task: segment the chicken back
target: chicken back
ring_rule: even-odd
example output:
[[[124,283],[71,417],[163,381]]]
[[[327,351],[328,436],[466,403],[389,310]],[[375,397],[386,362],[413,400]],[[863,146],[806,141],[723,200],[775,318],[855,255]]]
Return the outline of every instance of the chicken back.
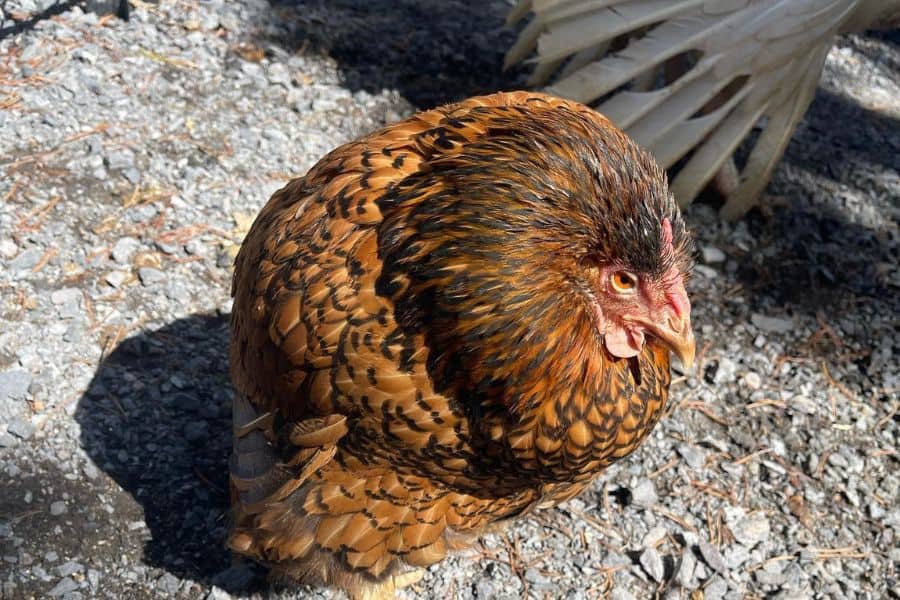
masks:
[[[424,112],[332,151],[307,173],[276,192],[259,214],[235,260],[230,371],[235,388],[231,483],[234,520],[229,547],[269,566],[275,576],[340,587],[359,597],[393,588],[409,570],[430,565],[471,542],[488,525],[576,495],[608,465],[635,450],[657,421],[668,399],[670,351],[690,363],[695,349],[684,282],[691,265],[691,241],[661,171],[650,157],[599,114],[580,104],[534,93],[517,92],[478,97]]]

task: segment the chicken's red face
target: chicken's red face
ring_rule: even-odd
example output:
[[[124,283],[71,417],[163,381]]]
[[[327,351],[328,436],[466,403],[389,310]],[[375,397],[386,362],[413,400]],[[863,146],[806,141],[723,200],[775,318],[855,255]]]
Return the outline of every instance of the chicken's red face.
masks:
[[[684,283],[684,275],[677,263],[666,256],[675,252],[670,222],[663,220],[660,262],[671,264],[661,273],[643,272],[619,261],[605,262],[600,261],[588,267],[593,284],[588,294],[596,324],[603,337],[605,348],[613,357],[628,358],[638,355],[643,348],[648,334],[658,338],[673,351],[688,369],[692,365],[695,351],[695,342],[691,327],[690,304]]]

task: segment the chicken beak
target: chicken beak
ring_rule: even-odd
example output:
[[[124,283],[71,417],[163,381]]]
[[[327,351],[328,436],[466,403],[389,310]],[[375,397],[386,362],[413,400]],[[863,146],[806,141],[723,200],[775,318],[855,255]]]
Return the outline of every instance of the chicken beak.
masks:
[[[679,359],[685,369],[689,371],[693,368],[695,353],[695,340],[691,325],[689,316],[682,318],[673,315],[669,317],[665,325],[656,327],[653,333],[666,344]]]
[[[666,344],[679,359],[685,371],[690,372],[693,367],[695,352],[695,340],[691,325],[691,308],[690,301],[685,288],[683,277],[676,267],[673,267],[663,280],[669,282],[665,291],[665,303],[656,311],[657,318],[654,324],[650,326],[650,331]]]

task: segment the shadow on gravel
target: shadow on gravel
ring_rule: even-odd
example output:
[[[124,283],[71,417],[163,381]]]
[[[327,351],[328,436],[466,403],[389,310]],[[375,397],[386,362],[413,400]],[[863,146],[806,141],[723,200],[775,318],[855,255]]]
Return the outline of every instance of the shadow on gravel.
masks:
[[[142,506],[150,536],[144,546],[144,561],[181,577],[228,586],[214,577],[230,566],[232,560],[223,543],[228,522],[227,459],[230,449],[230,412],[231,390],[227,375],[228,321],[224,316],[195,315],[173,322],[158,330],[140,333],[123,341],[103,362],[78,405],[75,416],[81,427],[82,445],[91,458]]]
[[[346,87],[352,91],[363,90],[373,93],[395,88],[409,101],[421,109],[478,94],[524,87],[524,82],[519,80],[521,69],[502,74],[503,53],[515,42],[515,32],[503,26],[511,5],[501,0],[474,2],[463,0],[268,0],[273,8],[268,21],[279,34],[271,29],[262,41],[279,45],[289,52],[310,51],[328,54],[338,62]]]
[[[0,17],[10,17],[10,24],[0,27],[0,40],[35,28],[39,23],[52,17],[63,13],[76,6],[101,14],[114,14],[123,19],[127,19],[129,15],[129,3],[125,0],[65,0],[53,2],[41,10],[22,16],[11,13],[7,0],[0,0]],[[4,18],[0,18],[1,24]]]
[[[852,186],[867,194],[882,194],[895,191],[873,176],[871,166],[879,166],[900,173],[900,118],[886,112],[881,112],[860,104],[851,97],[836,94],[820,86],[806,118],[806,128],[805,135],[793,141],[799,151],[789,152],[788,156],[794,164],[820,176]],[[847,181],[840,168],[842,162],[861,165],[870,177],[866,180]]]
[[[782,161],[809,176],[800,180],[777,178],[766,192],[779,198],[784,206],[776,208],[770,218],[763,218],[757,210],[748,216],[748,227],[761,246],[747,256],[747,262],[739,273],[744,284],[749,285],[775,304],[789,303],[813,313],[820,309],[830,313],[857,299],[888,303],[891,299],[889,273],[884,267],[898,262],[898,245],[887,232],[871,228],[856,220],[874,207],[890,207],[900,169],[900,119],[863,107],[852,100],[820,88],[805,118],[805,124],[795,135]],[[835,182],[825,188],[821,185],[803,185],[814,180]],[[853,125],[835,128],[835,115]]]
[[[891,209],[897,222],[896,184],[900,168],[900,119],[857,104],[853,99],[834,94],[820,87],[802,126],[795,135],[782,161],[802,173],[802,177],[776,177],[765,193],[777,199],[768,215],[756,209],[745,220],[757,243],[739,259],[737,277],[747,290],[746,297],[751,310],[767,313],[773,307],[786,307],[789,312],[818,316],[838,332],[839,341],[826,334],[816,345],[801,344],[795,351],[819,356],[830,353],[856,362],[860,371],[847,376],[864,388],[863,376],[871,366],[871,351],[881,336],[871,316],[898,314],[900,305],[893,273],[900,259],[900,247],[888,228],[872,228],[865,224],[866,211]],[[854,357],[847,343],[856,343],[863,350]],[[848,125],[835,127],[836,117]]]

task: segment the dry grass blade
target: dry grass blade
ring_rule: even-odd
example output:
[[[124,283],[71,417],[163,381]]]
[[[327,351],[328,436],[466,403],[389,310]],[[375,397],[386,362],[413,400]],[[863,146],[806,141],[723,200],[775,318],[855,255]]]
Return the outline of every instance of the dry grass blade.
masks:
[[[871,553],[861,551],[859,545],[850,546],[835,548],[806,548],[800,552],[800,556],[801,560],[814,561],[821,561],[841,559],[863,559],[869,557]]]

